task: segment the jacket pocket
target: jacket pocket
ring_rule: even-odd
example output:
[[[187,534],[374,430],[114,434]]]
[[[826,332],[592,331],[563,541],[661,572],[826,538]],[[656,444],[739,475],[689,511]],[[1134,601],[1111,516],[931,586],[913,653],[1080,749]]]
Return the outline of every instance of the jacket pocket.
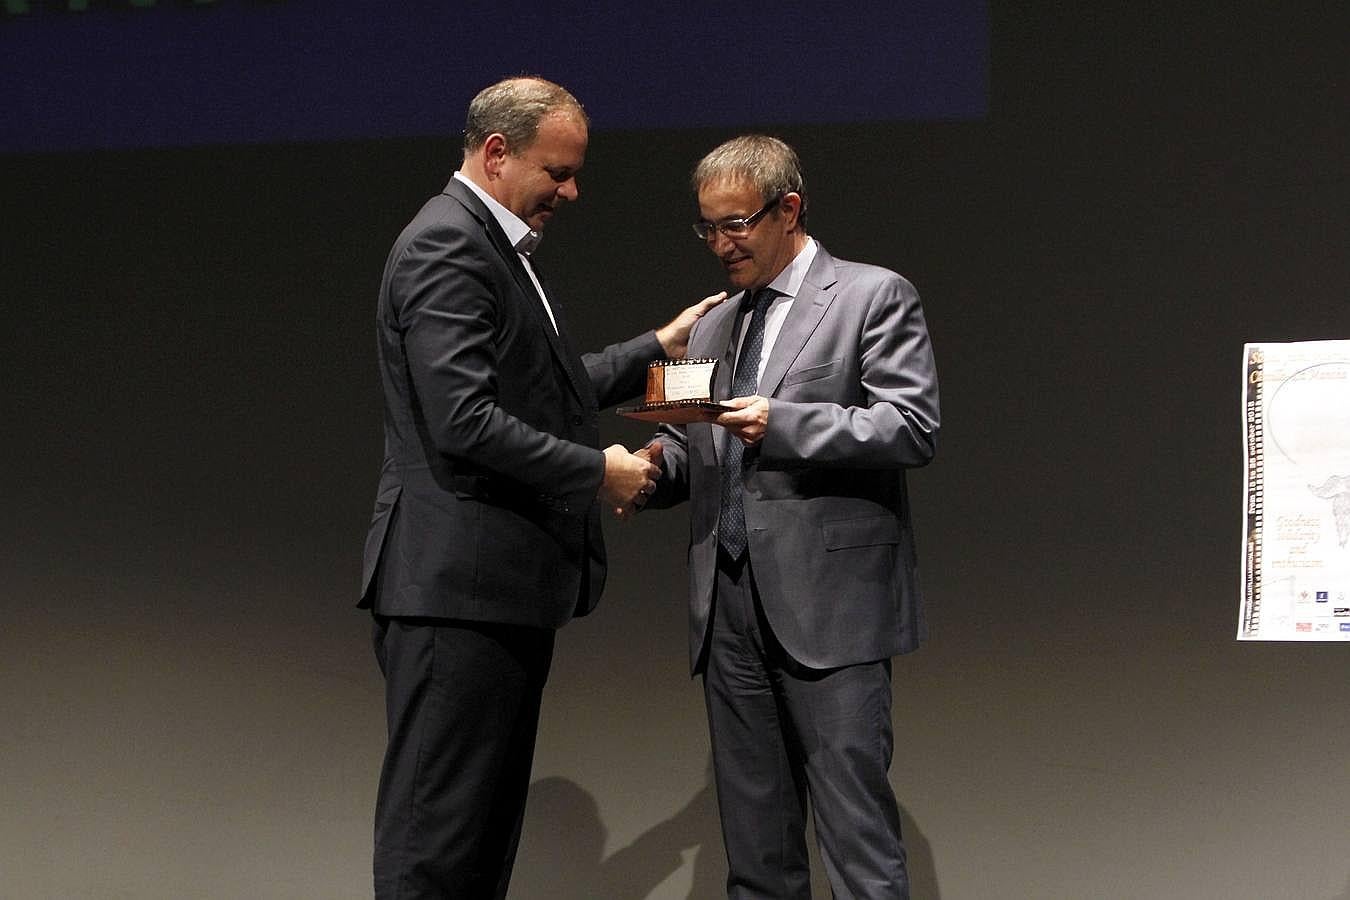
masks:
[[[795,385],[828,377],[834,374],[840,367],[842,360],[836,359],[824,364],[809,367],[787,373],[784,377],[782,383],[783,387]]]
[[[897,544],[900,540],[900,530],[896,518],[888,515],[846,520],[827,521],[822,524],[822,531],[826,550],[836,550],[845,548]]]

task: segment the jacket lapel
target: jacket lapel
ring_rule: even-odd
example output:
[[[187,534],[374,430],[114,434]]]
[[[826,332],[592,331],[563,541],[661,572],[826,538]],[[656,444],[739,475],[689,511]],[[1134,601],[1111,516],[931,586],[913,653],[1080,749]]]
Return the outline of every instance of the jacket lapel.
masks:
[[[836,280],[834,260],[820,245],[774,344],[761,379],[759,391],[761,396],[774,396],[791,364],[796,358],[811,335],[821,322],[835,296],[834,287]]]
[[[526,279],[528,287],[527,296],[536,300],[533,304],[539,319],[541,327],[559,363],[567,371],[573,391],[585,402],[595,394],[591,387],[589,377],[580,365],[580,356],[569,340],[569,330],[562,306],[550,289],[539,267],[535,263],[535,273],[547,297],[557,327],[555,331],[553,322],[549,321],[548,313],[538,301],[533,285]]]
[[[708,333],[706,343],[701,341],[703,351],[709,356],[715,353],[719,354],[712,387],[712,400],[718,401],[730,398],[737,350],[736,337],[744,317],[743,305],[747,293],[742,292],[733,300],[729,299],[711,311],[704,320]]]
[[[523,302],[542,331],[560,368],[567,373],[569,385],[578,398],[584,402],[593,392],[583,388],[573,360],[577,358],[567,342],[565,324],[558,304],[554,299],[550,301],[557,323],[556,331],[520,258],[496,219],[473,191],[453,177],[443,192],[459,202],[482,224],[489,241],[502,258],[515,281]],[[539,275],[540,284],[544,285],[544,279]]]

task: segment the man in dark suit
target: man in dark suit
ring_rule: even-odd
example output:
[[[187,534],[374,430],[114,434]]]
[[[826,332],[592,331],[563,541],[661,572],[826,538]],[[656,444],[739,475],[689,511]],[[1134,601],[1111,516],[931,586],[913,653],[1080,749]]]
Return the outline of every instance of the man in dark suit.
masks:
[[[373,610],[375,652],[386,681],[388,744],[380,781],[375,828],[375,891],[378,898],[504,898],[517,846],[531,767],[541,694],[550,666],[555,628],[595,607],[606,576],[598,504],[623,513],[652,485],[657,469],[617,445],[598,450],[597,409],[642,392],[649,360],[683,355],[691,325],[719,296],[692,306],[663,328],[580,358],[573,350],[560,303],[544,286],[528,256],[559,205],[577,199],[576,175],[583,163],[588,138],[586,114],[571,93],[545,80],[521,76],[482,90],[468,109],[464,163],[442,193],[429,201],[397,238],[384,269],[377,314],[379,362],[385,402],[386,451],[365,552],[361,605]]]
[[[789,146],[771,137],[749,136],[728,141],[705,157],[693,175],[702,219],[694,227],[742,293],[698,322],[689,339],[689,356],[718,358],[713,395],[735,408],[711,421],[664,427],[643,453],[664,467],[651,506],[690,500],[691,661],[703,675],[718,797],[729,866],[730,898],[810,898],[805,818],[808,795],[821,851],[835,897],[907,898],[908,881],[896,802],[887,777],[892,754],[891,656],[914,650],[926,635],[904,472],[933,458],[939,423],[937,378],[923,314],[913,285],[892,271],[834,258],[806,233],[806,198],[799,160]]]

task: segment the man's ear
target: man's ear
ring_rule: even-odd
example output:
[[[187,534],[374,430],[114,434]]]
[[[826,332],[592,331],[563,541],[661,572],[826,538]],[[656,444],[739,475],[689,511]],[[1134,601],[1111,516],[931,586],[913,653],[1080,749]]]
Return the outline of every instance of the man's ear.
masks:
[[[780,208],[788,220],[789,230],[799,226],[802,205],[802,199],[799,193],[793,192],[787,192],[780,201]]]
[[[501,165],[508,154],[508,150],[505,137],[499,133],[493,133],[486,138],[483,145],[483,160],[484,168],[489,177],[496,178],[499,174]]]

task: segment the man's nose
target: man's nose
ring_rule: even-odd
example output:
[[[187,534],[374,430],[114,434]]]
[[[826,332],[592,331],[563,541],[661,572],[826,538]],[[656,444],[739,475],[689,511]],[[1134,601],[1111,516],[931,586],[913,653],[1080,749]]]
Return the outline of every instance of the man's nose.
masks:
[[[557,192],[559,196],[569,201],[576,201],[579,196],[579,187],[575,178],[570,178],[558,187]]]

